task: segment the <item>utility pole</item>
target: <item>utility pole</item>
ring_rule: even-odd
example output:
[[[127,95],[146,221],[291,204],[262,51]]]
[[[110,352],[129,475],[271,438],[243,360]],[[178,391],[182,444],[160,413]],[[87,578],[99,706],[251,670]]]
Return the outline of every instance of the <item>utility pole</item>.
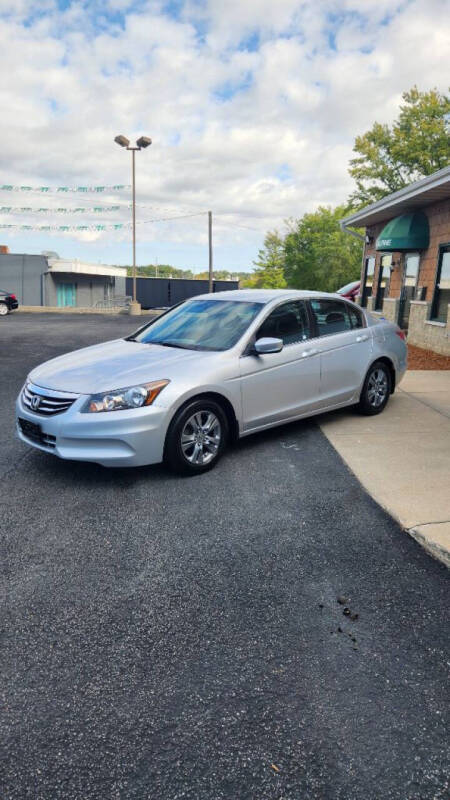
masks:
[[[208,233],[209,255],[209,291],[210,293],[213,292],[213,261],[212,238],[212,212],[208,210]]]

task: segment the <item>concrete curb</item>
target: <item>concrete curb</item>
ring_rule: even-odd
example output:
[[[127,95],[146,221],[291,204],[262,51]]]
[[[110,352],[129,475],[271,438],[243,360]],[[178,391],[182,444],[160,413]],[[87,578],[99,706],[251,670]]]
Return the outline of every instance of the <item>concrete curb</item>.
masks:
[[[435,558],[439,560],[450,569],[450,521],[435,523],[430,523],[418,526],[405,530]]]
[[[322,431],[346,464],[373,499],[395,519],[404,531],[424,547],[430,555],[450,568],[450,497],[448,479],[450,464],[450,370],[412,370],[407,372],[400,385],[383,413],[375,417],[363,417],[348,411],[332,412],[318,419]]]
[[[12,313],[47,313],[70,314],[97,314],[108,315],[129,314],[128,309],[122,307],[102,308],[96,308],[90,307],[86,308],[78,307],[62,307],[40,306],[30,306],[22,305]]]

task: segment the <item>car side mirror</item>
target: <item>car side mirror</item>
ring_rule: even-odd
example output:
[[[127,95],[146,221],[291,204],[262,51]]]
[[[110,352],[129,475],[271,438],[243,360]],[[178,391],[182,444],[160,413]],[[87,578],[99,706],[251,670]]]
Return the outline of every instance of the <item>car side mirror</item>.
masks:
[[[264,354],[275,353],[280,352],[283,348],[283,342],[280,338],[264,337],[257,340],[254,345],[254,351],[258,354]]]

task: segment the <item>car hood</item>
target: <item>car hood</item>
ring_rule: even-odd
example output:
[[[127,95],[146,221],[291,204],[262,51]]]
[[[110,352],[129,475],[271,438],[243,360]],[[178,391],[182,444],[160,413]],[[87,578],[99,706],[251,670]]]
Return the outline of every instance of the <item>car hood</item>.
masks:
[[[32,370],[29,376],[30,381],[43,388],[79,394],[92,394],[126,387],[145,382],[169,378],[178,375],[186,369],[190,372],[197,370],[199,361],[210,360],[215,353],[171,348],[154,344],[146,344],[119,339],[74,351],[46,362]]]

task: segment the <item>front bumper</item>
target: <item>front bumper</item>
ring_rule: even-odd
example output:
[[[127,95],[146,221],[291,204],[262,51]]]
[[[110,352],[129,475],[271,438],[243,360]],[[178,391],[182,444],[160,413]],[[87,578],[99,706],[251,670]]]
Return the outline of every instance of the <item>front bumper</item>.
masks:
[[[19,439],[31,446],[64,459],[94,462],[106,466],[139,466],[162,462],[165,438],[170,418],[169,410],[155,405],[138,409],[91,414],[79,412],[86,401],[86,395],[81,395],[66,412],[50,416],[34,413],[23,404],[21,392],[16,402],[16,431]],[[21,430],[17,421],[20,418],[41,426],[44,444],[27,437]],[[36,387],[42,393],[51,393],[40,387]]]

